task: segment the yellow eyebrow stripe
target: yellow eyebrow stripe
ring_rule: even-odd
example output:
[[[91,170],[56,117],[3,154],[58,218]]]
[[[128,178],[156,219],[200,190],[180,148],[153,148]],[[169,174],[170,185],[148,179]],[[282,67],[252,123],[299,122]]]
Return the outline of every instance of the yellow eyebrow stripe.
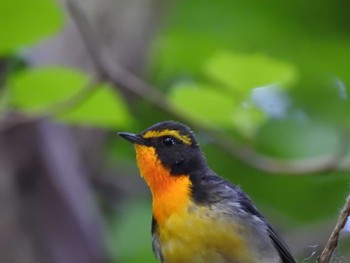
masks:
[[[143,136],[143,138],[148,139],[146,138],[151,138],[165,136],[172,136],[178,139],[184,143],[188,145],[192,144],[191,143],[191,138],[187,135],[182,135],[176,130],[171,130],[168,129],[164,130],[159,130],[161,131],[153,130],[147,131]]]

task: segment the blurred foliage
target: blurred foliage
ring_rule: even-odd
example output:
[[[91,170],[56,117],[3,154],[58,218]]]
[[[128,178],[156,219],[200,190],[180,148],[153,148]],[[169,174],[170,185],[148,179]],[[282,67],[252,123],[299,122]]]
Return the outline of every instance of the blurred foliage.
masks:
[[[231,52],[221,52],[211,57],[205,66],[205,71],[209,77],[228,88],[232,93],[232,95],[237,95],[246,96],[250,94],[251,89],[262,86],[274,84],[284,86],[290,85],[297,80],[297,76],[296,71],[293,66],[282,61],[273,60],[262,54],[253,54],[249,55],[241,54],[235,54]],[[252,72],[255,72],[254,78],[251,77]]]
[[[278,159],[315,157],[334,154],[339,148],[346,146],[343,135],[349,132],[349,118],[350,110],[348,97],[350,49],[350,19],[348,13],[350,5],[347,1],[247,1],[223,0],[218,2],[193,0],[183,1],[175,3],[166,17],[162,30],[154,41],[148,67],[149,79],[154,86],[158,87],[185,113],[208,126],[224,130],[237,140],[248,143],[258,151]],[[266,208],[270,215],[282,215],[287,219],[284,226],[299,225],[335,217],[348,191],[349,177],[347,173],[335,172],[325,172],[311,176],[272,175],[250,168],[229,156],[216,146],[214,141],[199,132],[198,136],[211,167],[220,174],[241,186],[261,208]],[[74,69],[53,67],[35,68],[28,66],[12,71],[6,85],[6,104],[9,109],[16,109],[30,115],[46,114],[49,108],[65,101],[88,86],[89,76]],[[2,21],[0,28],[0,54],[3,58],[22,56],[30,45],[58,31],[62,25],[63,16],[53,2],[45,0],[1,0],[0,14]],[[150,124],[170,117],[166,113],[159,112],[143,101],[133,105],[132,115],[122,96],[105,83],[96,86],[86,99],[77,105],[56,115],[55,119],[72,124],[99,126],[114,130],[124,129],[136,132]],[[151,253],[150,234],[151,204],[137,200],[136,204],[127,202],[121,216],[116,212],[108,217],[111,235],[108,242],[114,262],[155,262]],[[132,147],[113,142],[110,147],[110,158],[133,160]]]
[[[124,127],[130,124],[132,118],[128,111],[124,102],[118,94],[114,93],[109,85],[103,84],[95,85],[95,87],[89,87],[89,81],[86,75],[76,70],[65,68],[48,67],[39,69],[27,70],[13,76],[13,81],[9,81],[9,91],[12,104],[14,108],[19,109],[29,114],[38,114],[39,116],[43,113],[50,114],[50,106],[57,108],[51,108],[54,112],[58,120],[62,120],[69,123],[95,126],[109,128]],[[78,97],[74,101],[74,97],[83,92],[89,93],[80,100]],[[73,101],[68,103],[71,98]]]
[[[150,229],[151,219],[149,215],[151,203],[149,199],[148,203],[143,200],[132,201],[126,202],[121,210],[121,216],[114,217],[110,223],[111,228],[110,229],[111,233],[109,242],[108,242],[111,255],[119,262],[145,262],[154,263],[158,262],[153,255],[151,247],[151,233]]]
[[[15,52],[23,48],[28,47],[28,44],[33,44],[43,38],[53,34],[62,26],[63,20],[63,16],[55,1],[39,0],[34,1],[30,0],[1,0],[0,16],[3,20],[0,24],[0,34],[2,37],[0,43],[0,56],[11,52]]]
[[[39,114],[43,112],[43,108],[47,107],[60,101],[66,100],[73,96],[77,91],[83,87],[87,80],[86,76],[80,73],[75,70],[62,68],[40,68],[42,69],[25,70],[13,76],[13,80],[9,82],[9,91],[11,95],[13,106],[24,111],[27,111]]]

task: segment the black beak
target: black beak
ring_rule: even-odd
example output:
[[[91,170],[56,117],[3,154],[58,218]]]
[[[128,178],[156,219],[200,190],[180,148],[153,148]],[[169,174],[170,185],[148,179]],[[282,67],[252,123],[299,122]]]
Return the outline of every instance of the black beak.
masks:
[[[118,135],[130,142],[134,144],[145,145],[147,144],[147,140],[136,134],[125,132],[119,132]]]

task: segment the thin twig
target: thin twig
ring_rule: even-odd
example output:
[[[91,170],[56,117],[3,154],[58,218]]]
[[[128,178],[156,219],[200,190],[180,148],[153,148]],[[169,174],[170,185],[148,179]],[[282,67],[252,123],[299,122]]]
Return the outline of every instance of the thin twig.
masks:
[[[346,202],[339,216],[339,218],[333,231],[323,251],[319,257],[317,263],[329,263],[332,256],[333,252],[337,246],[339,237],[341,231],[344,227],[350,215],[350,194],[347,198]]]
[[[106,54],[94,30],[85,15],[74,0],[66,0],[67,7],[72,19],[75,23],[93,63],[97,73],[104,80],[111,83],[115,89],[124,89],[130,92],[139,98],[146,100],[159,109],[167,113],[177,119],[192,124],[196,129],[201,130],[213,137],[215,144],[239,160],[257,169],[272,173],[287,174],[301,174],[332,170],[350,170],[350,159],[337,154],[323,157],[297,160],[281,160],[273,158],[260,154],[248,147],[225,137],[220,131],[211,129],[202,123],[190,117],[172,103],[161,93],[156,89],[141,79],[134,75],[112,60],[112,57]]]

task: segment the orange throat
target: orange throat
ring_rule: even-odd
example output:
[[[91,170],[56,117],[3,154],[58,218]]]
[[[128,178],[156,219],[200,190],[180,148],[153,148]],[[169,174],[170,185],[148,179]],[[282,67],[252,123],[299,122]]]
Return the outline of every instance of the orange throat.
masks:
[[[151,190],[152,196],[153,215],[158,224],[162,225],[172,214],[180,213],[188,207],[190,203],[190,189],[191,183],[189,177],[185,175],[171,175],[170,171],[163,166],[157,156],[155,148],[140,145],[136,145],[137,162],[141,175],[145,180]]]

